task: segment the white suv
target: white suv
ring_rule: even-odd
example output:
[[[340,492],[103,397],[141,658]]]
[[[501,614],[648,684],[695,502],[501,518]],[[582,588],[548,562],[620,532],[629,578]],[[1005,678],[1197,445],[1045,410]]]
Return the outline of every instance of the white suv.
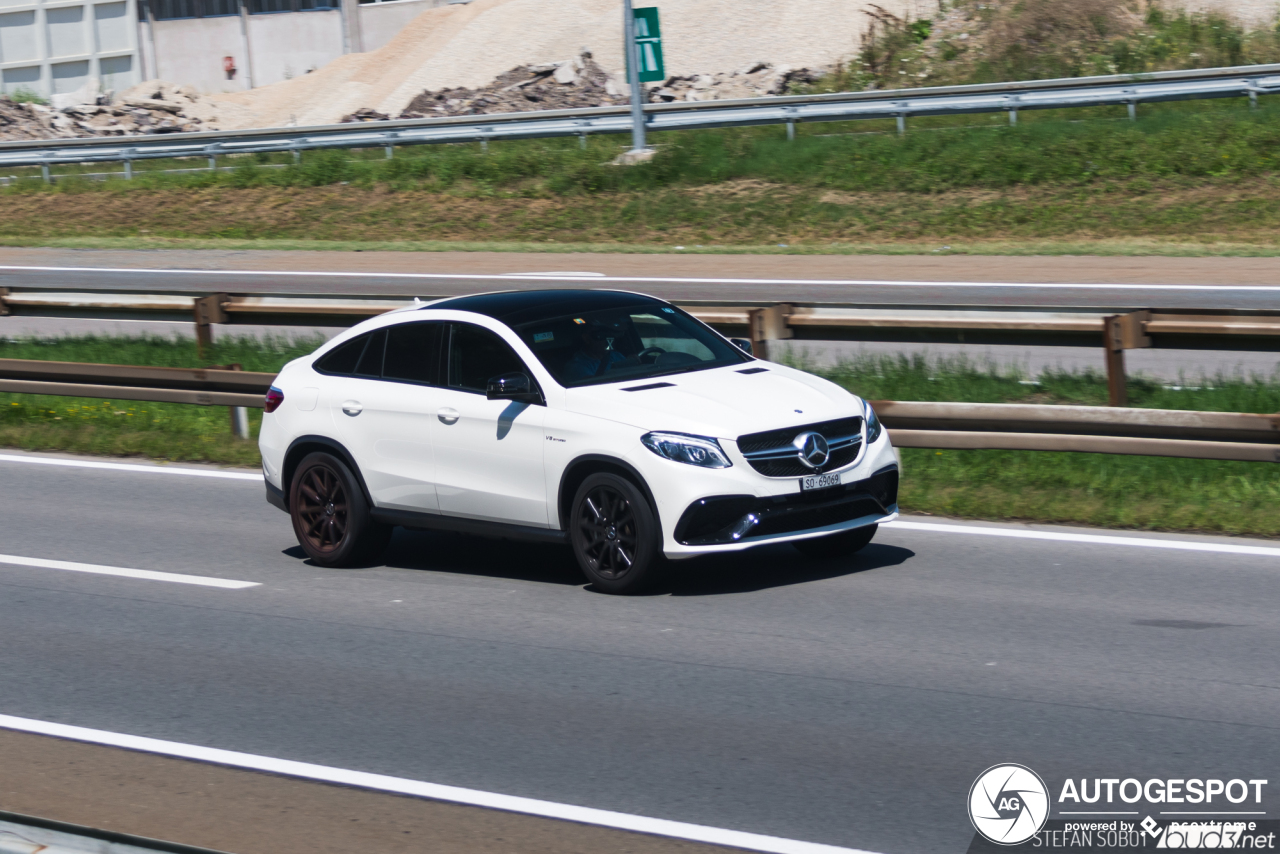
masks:
[[[853,552],[870,542],[878,523],[897,517],[898,466],[888,438],[868,403],[827,380],[750,356],[748,342],[730,341],[683,311],[657,298],[617,291],[541,290],[463,296],[401,309],[361,323],[283,369],[269,394],[260,439],[269,502],[290,513],[299,543],[312,561],[335,566],[376,560],[395,526],[456,531],[540,542],[569,543],[589,581],[604,592],[631,593],[652,580],[664,562],[786,540],[808,555],[831,556]]]

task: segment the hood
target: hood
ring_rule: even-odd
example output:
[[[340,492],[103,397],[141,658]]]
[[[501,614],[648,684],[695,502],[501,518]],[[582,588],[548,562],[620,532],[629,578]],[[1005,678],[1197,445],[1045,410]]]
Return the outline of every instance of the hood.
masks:
[[[565,396],[568,410],[631,425],[643,430],[665,430],[735,440],[739,435],[863,414],[860,399],[833,383],[807,373],[775,364],[760,361],[736,366],[609,384],[568,389]],[[629,392],[625,389],[670,382],[669,386]],[[745,374],[740,372],[754,368],[766,368],[764,372]]]

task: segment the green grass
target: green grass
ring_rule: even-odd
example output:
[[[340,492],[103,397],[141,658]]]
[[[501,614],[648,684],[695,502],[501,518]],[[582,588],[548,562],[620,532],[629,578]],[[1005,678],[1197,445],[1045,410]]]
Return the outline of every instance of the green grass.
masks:
[[[1059,453],[996,451],[936,451],[905,449],[901,505],[906,512],[988,519],[1015,519],[1128,528],[1280,536],[1280,466],[1269,464]],[[8,394],[0,395],[0,445],[19,448],[253,466],[260,464],[256,443],[232,437],[226,408]],[[1048,372],[1034,379],[970,362],[870,357],[819,372],[870,399],[1106,404],[1106,379],[1094,373]],[[248,370],[271,371],[317,347],[319,339],[222,338],[202,362],[192,341],[183,339],[84,337],[0,342],[0,357],[171,366],[204,366],[237,362]],[[1280,412],[1280,374],[1268,377],[1225,377],[1185,379],[1179,388],[1135,377],[1130,380],[1131,401],[1134,406],[1213,411]],[[254,436],[261,419],[259,410],[250,410]]]
[[[348,252],[352,251],[562,253],[773,255],[945,255],[1014,256],[1091,255],[1113,257],[1280,257],[1280,245],[1273,246],[1227,242],[1199,243],[1142,239],[1121,239],[1086,241],[1037,240],[968,242],[914,242],[868,243],[708,245],[560,242],[423,240],[419,241],[219,238],[111,237],[33,238],[0,235],[0,246],[122,250],[136,250],[315,251]]]
[[[132,401],[89,399],[44,395],[0,394],[0,445],[36,451],[59,451],[117,456],[137,456],[169,461],[196,461],[249,466],[261,465],[255,439],[247,441],[232,436],[228,408]],[[322,339],[258,339],[226,337],[216,342],[205,360],[199,359],[194,342],[186,339],[81,336],[47,340],[0,341],[0,358],[31,359],[183,367],[238,363],[249,371],[276,371],[288,361],[315,349]],[[261,410],[249,409],[251,433],[255,438],[261,419]]]
[[[1071,453],[902,449],[904,472],[900,502],[905,511],[958,517],[1084,524],[1113,528],[1196,531],[1280,537],[1280,467],[1276,464]],[[1106,377],[1094,373],[1049,371],[1032,380],[1015,372],[1004,372],[960,360],[946,361],[887,357],[862,359],[822,372],[835,381],[869,399],[1107,405]],[[1181,388],[1132,376],[1129,381],[1130,404],[1136,407],[1209,411],[1280,412],[1280,375],[1265,377],[1219,377],[1181,380]]]

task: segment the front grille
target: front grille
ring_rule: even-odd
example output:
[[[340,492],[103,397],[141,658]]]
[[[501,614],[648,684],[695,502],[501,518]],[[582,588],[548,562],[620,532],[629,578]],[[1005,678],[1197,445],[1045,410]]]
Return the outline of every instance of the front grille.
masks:
[[[861,452],[863,417],[855,416],[847,418],[744,435],[738,438],[738,447],[753,469],[768,477],[789,477],[806,476],[825,471],[835,470],[853,463]],[[827,463],[815,470],[800,461],[793,443],[797,436],[807,432],[819,433],[828,441],[830,453]]]
[[[898,473],[896,466],[890,466],[861,481],[828,489],[760,498],[743,495],[714,496],[698,500],[686,509],[676,526],[675,538],[684,545],[709,545],[751,540],[766,536],[817,529],[870,515],[882,515],[897,503]],[[734,537],[735,528],[747,515],[754,515],[758,521],[744,533]]]

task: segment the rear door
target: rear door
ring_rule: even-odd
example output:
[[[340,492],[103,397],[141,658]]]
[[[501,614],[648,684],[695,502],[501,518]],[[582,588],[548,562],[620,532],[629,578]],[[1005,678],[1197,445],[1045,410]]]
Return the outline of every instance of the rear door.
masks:
[[[541,405],[486,399],[488,379],[507,373],[519,372],[534,376],[511,347],[493,331],[471,323],[451,323],[446,350],[446,375],[431,425],[440,511],[448,515],[541,527],[549,526],[543,460],[545,407]]]
[[[438,402],[441,348],[447,324],[427,321],[393,325],[366,336],[369,340],[349,376],[333,377],[329,397],[332,417],[340,439],[351,452],[363,476],[375,506],[424,512],[438,512],[430,423]],[[337,367],[345,368],[351,360],[337,360]]]

